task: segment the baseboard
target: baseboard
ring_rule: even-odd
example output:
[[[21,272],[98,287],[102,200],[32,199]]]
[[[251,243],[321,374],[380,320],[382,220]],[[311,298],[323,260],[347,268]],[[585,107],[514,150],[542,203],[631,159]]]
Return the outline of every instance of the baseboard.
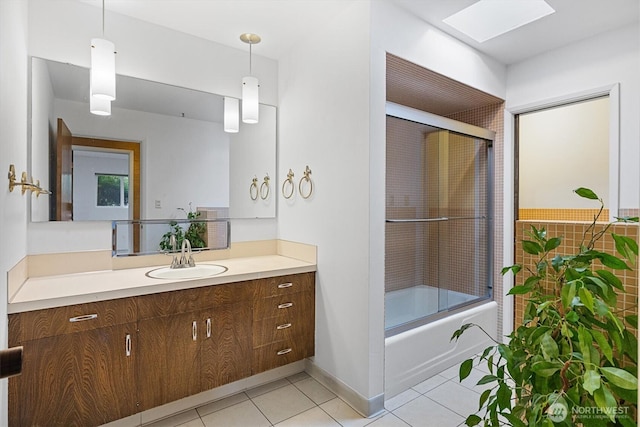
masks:
[[[307,359],[305,369],[307,373],[338,396],[362,416],[369,418],[375,417],[384,411],[384,392],[369,399],[363,396],[340,380],[316,365],[311,359]]]

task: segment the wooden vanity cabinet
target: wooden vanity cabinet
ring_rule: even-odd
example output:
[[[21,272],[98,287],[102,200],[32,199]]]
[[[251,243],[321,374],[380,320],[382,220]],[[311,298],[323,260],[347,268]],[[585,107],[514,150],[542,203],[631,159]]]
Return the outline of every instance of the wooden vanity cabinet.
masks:
[[[252,338],[253,350],[252,373],[254,374],[272,369],[314,355],[315,301],[315,273],[304,273],[295,275],[256,280],[254,287],[253,310],[253,331]]]
[[[250,375],[251,323],[251,282],[235,283],[142,296],[137,298],[139,314],[138,335],[140,354],[138,361],[138,397],[142,411],[222,385]]]
[[[137,410],[135,366],[137,353],[136,330],[136,312],[134,299],[126,299],[86,304],[9,315],[10,346],[23,345],[23,359],[22,374],[9,379],[9,426],[86,426],[99,425],[134,414]]]

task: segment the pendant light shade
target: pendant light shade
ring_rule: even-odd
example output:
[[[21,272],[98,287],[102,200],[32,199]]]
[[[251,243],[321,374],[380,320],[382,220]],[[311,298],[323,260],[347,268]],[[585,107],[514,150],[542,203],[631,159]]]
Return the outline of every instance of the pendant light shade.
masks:
[[[105,98],[95,97],[97,96],[90,96],[90,112],[93,114],[103,116],[107,116],[111,115],[111,101]]]
[[[224,131],[230,133],[237,133],[239,130],[239,100],[235,98],[225,97],[224,100]]]
[[[115,100],[116,96],[115,53],[115,47],[113,43],[107,40],[98,38],[91,39],[91,64],[90,77],[91,97],[103,98],[110,101]]]
[[[257,78],[250,76],[242,78],[242,122],[251,124],[258,123],[259,119],[259,83]]]
[[[257,78],[252,76],[252,45],[260,43],[261,39],[258,35],[250,33],[243,33],[240,37],[242,42],[249,44],[249,76],[243,77],[242,82],[242,120],[244,123],[253,124],[258,123],[259,119],[259,83]]]

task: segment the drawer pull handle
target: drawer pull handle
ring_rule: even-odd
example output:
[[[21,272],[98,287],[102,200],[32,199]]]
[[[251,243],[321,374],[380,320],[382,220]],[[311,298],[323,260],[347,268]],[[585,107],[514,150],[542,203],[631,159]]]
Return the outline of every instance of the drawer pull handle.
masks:
[[[125,352],[127,357],[131,356],[131,336],[130,334],[126,334],[125,345]]]
[[[282,309],[292,307],[293,305],[292,301],[287,303],[279,304],[278,307],[278,309]]]
[[[289,282],[287,283],[283,283],[278,285],[278,289],[282,289],[292,287],[293,285],[293,283]]]
[[[212,324],[211,322],[211,318],[207,318],[206,324],[206,328],[207,338],[210,338],[211,336],[211,332],[212,332],[211,328]]]
[[[72,317],[68,320],[73,323],[96,319],[98,316],[98,314],[87,314],[89,315],[84,315],[73,317]]]
[[[193,321],[192,326],[192,337],[193,341],[196,341],[197,339],[197,322],[195,321]]]
[[[277,355],[284,355],[291,352],[292,350],[292,348],[286,348],[288,349],[284,349],[277,352]]]
[[[291,327],[293,325],[290,323],[285,323],[287,324],[282,324],[277,326],[277,330],[281,330],[286,329]]]

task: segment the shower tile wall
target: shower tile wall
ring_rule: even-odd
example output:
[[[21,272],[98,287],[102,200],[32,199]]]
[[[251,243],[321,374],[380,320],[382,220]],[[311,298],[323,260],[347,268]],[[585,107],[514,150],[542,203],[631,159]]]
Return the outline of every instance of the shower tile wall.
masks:
[[[545,227],[549,237],[563,236],[563,242],[559,249],[561,254],[574,254],[581,242],[584,231],[590,223],[586,222],[582,223],[523,221],[516,221],[516,227],[515,234],[516,238],[515,259],[516,263],[534,268],[535,262],[534,256],[524,253],[522,249],[522,240],[526,237],[525,233],[533,225],[537,228]],[[638,271],[636,267],[634,270],[628,271],[617,270],[616,274],[622,279],[626,293],[619,292],[617,308],[624,311],[623,316],[637,313],[638,295]],[[630,237],[636,240],[640,240],[640,227],[636,224],[617,224],[612,226],[610,232]],[[526,302],[524,296],[516,296],[515,301],[515,320],[514,327],[518,327],[522,321]],[[609,232],[597,243],[595,249],[614,253],[614,242]],[[516,276],[515,285],[522,285],[526,278],[525,273]],[[603,229],[606,223],[596,225],[596,232]]]
[[[504,255],[502,243],[504,238],[503,227],[504,189],[504,102],[495,104],[447,115],[449,118],[491,130],[496,133],[493,148],[494,163],[493,204],[493,211],[494,227],[493,231],[494,245],[493,250],[494,254],[493,271],[493,297],[499,306],[498,315],[498,336],[502,336],[503,314],[503,280],[500,272],[503,266]]]
[[[520,208],[518,211],[518,219],[521,220],[566,221],[591,221],[598,212],[598,209],[558,209],[554,208],[550,209],[542,209],[536,208],[526,209]],[[602,218],[609,218],[609,209],[604,209],[602,213]]]

